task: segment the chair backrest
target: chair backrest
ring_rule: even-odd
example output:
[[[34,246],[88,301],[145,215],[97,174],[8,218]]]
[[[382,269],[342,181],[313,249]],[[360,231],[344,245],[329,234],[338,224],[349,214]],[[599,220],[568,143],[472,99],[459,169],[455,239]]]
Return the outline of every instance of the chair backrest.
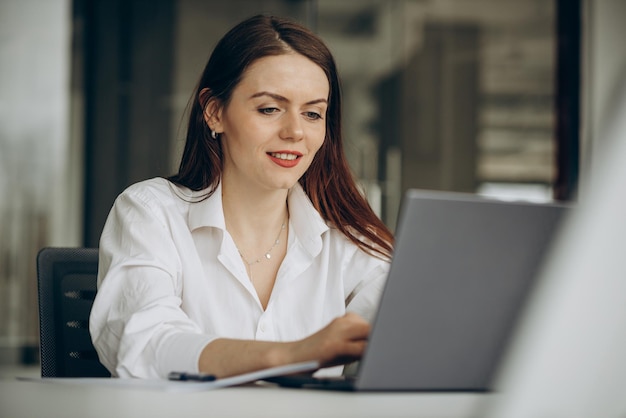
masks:
[[[40,335],[41,377],[110,377],[108,370],[99,362],[97,353],[92,344],[88,328],[89,316],[96,293],[97,287],[98,249],[94,248],[60,248],[49,247],[41,249],[37,257],[37,265]]]

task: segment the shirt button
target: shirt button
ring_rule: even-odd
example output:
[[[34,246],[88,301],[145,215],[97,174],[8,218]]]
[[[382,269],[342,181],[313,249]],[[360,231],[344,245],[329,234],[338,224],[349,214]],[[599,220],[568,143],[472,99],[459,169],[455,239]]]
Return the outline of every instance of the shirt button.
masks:
[[[265,332],[266,330],[266,328],[265,323],[261,323],[260,326],[260,328],[261,332]]]

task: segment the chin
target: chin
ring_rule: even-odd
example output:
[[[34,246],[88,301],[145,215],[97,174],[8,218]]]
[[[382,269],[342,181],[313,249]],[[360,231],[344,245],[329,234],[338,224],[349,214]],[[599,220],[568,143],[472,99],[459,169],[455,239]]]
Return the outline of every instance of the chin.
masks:
[[[279,185],[275,188],[283,190],[288,190],[290,189],[297,184],[297,180],[296,182],[286,183]]]
[[[286,180],[274,182],[271,187],[273,189],[284,190],[288,190],[290,189],[298,183],[298,179],[294,179],[296,180],[292,180],[284,181]]]
[[[297,184],[302,175],[295,176],[293,175],[289,175],[287,176],[275,176],[267,181],[266,185],[273,189],[290,189]]]

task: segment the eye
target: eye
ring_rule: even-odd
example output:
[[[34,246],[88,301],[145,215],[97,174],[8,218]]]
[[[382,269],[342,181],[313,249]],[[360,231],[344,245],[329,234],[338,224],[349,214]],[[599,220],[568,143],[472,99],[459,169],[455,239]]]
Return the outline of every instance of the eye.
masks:
[[[322,119],[322,117],[319,113],[310,111],[306,111],[308,112],[304,112],[304,116],[311,120],[317,120]]]
[[[279,110],[278,108],[268,107],[266,108],[262,108],[258,109],[259,112],[263,114],[270,115],[278,112]]]

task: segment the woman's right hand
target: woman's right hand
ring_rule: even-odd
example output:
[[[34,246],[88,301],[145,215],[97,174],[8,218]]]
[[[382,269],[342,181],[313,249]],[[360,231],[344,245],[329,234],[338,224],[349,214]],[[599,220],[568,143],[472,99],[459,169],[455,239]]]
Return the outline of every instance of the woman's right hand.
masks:
[[[306,338],[292,343],[288,348],[295,362],[313,360],[319,361],[321,367],[329,367],[349,363],[360,359],[364,352],[370,330],[370,325],[365,319],[354,313],[348,313],[331,321],[326,327]]]

